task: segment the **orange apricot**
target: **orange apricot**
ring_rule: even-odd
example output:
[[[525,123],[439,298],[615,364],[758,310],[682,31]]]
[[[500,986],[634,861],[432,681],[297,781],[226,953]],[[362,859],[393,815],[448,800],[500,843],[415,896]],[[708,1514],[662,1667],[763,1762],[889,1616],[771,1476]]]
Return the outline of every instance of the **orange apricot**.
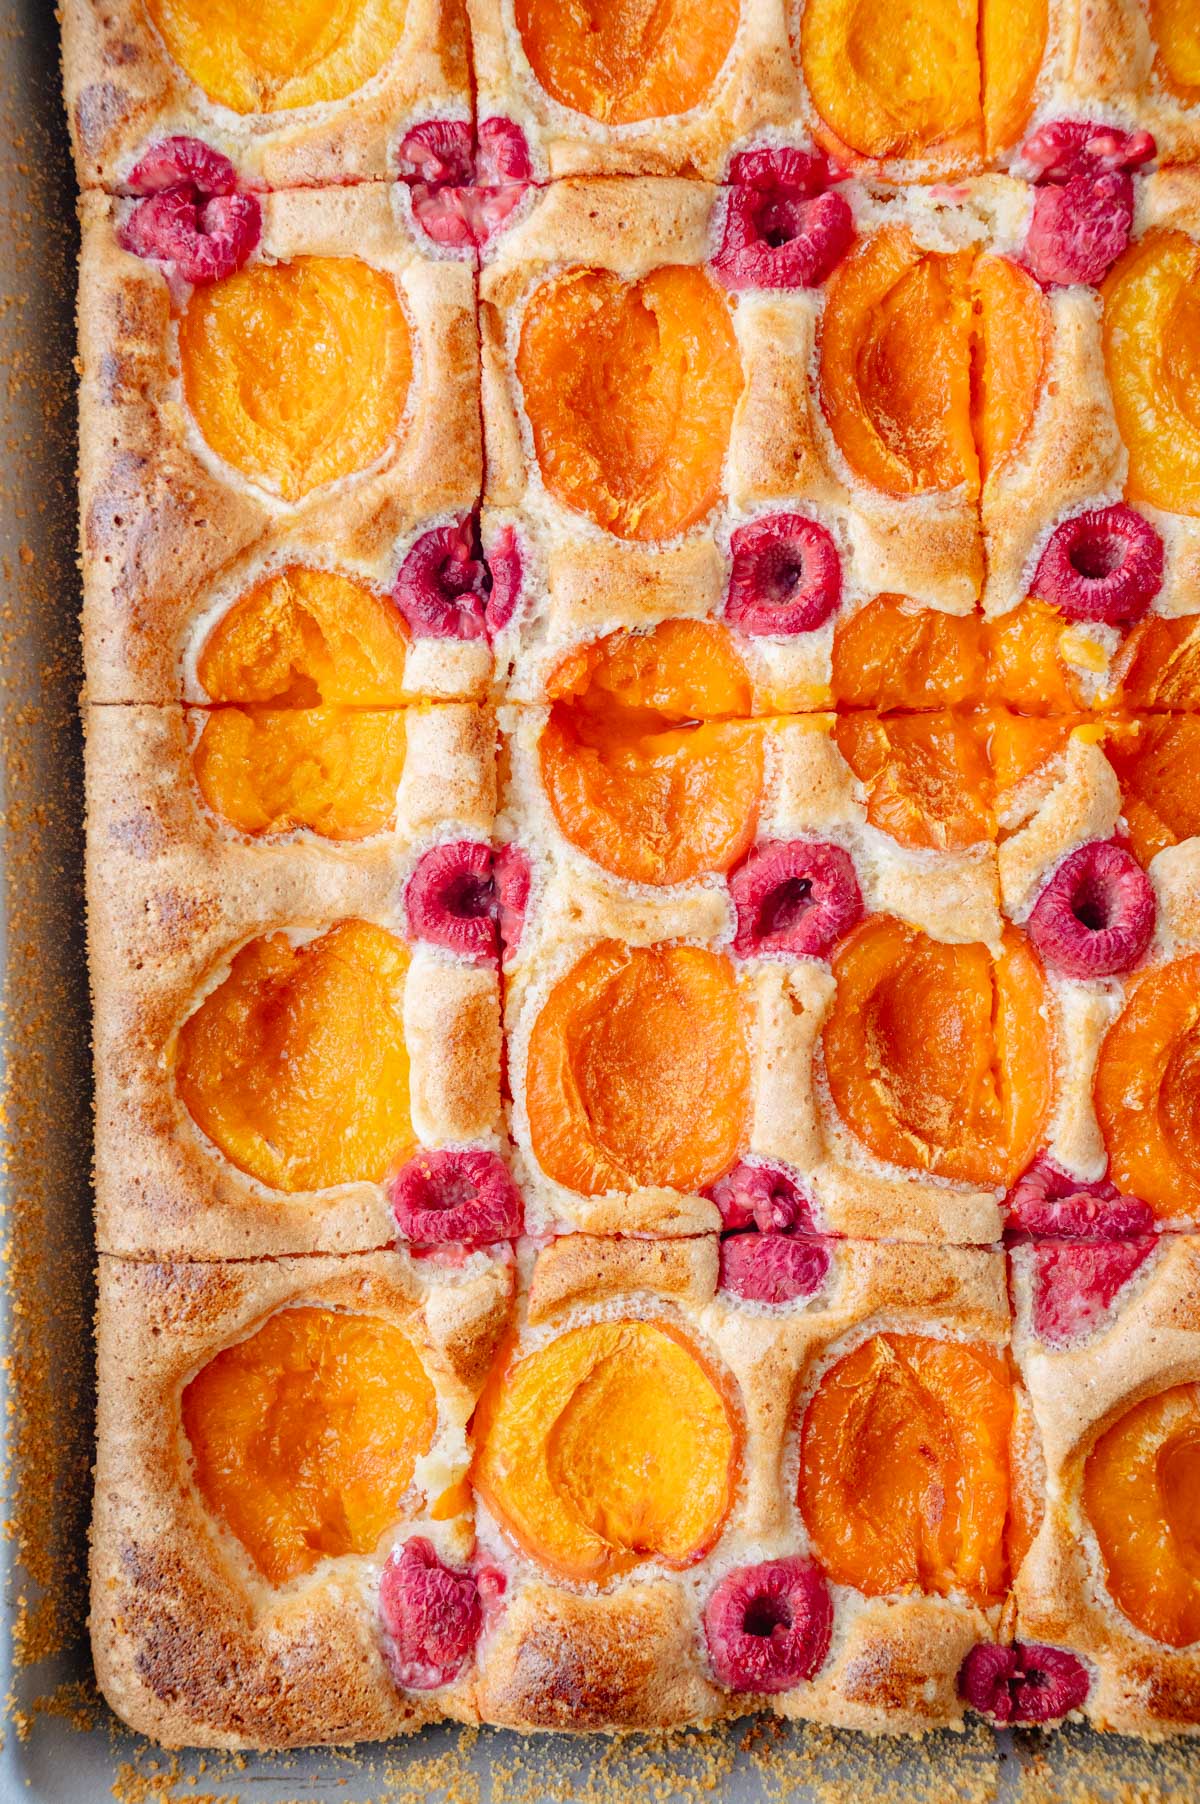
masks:
[[[331,840],[355,841],[383,831],[393,823],[406,746],[405,714],[398,710],[359,710],[334,705],[307,709],[220,706],[207,714],[192,756],[194,774],[205,802],[218,816],[249,836],[273,836],[304,828]]]
[[[987,676],[985,685],[988,699],[1035,714],[1052,715],[1077,712],[1082,699],[1062,654],[1063,633],[1067,630],[1061,613],[1047,604],[1032,597],[984,624],[983,630]]]
[[[575,1328],[503,1370],[499,1362],[474,1418],[472,1482],[503,1528],[526,1553],[554,1574],[573,1581],[603,1583],[650,1557],[678,1569],[699,1560],[717,1540],[731,1506],[738,1472],[740,1433],[722,1385],[693,1344],[671,1325],[640,1320],[599,1321]]]
[[[831,1579],[873,1596],[916,1591],[943,1595],[960,1590],[980,1605],[995,1602],[1006,1583],[1005,1532],[1009,1501],[1009,1449],[1013,1410],[1011,1381],[1002,1357],[990,1348],[911,1334],[886,1333],[866,1340],[825,1373],[804,1413],[798,1502],[818,1560]]]
[[[1064,751],[1072,732],[1080,723],[1077,717],[1048,718],[1018,714],[1007,709],[996,708],[986,712],[981,721],[986,737],[988,758],[993,778],[997,809],[1002,809],[1005,801],[1020,785],[1043,770]]]
[[[278,708],[314,708],[328,702],[373,708],[393,708],[405,700],[404,677],[409,634],[402,615],[389,600],[361,583],[341,574],[295,565],[264,575],[239,597],[208,633],[197,660],[197,678],[206,696],[214,702],[269,705]]]
[[[393,55],[403,33],[408,0],[254,0],[249,6],[240,0],[145,0],[147,10],[169,53],[209,99],[242,115],[303,107],[344,98],[375,75]]]
[[[545,91],[561,104],[612,126],[688,112],[703,101],[727,58],[739,24],[739,0],[590,0],[586,6],[562,5],[559,0],[515,0],[515,23],[532,70]]]
[[[351,919],[298,946],[281,931],[248,943],[234,956],[228,974],[184,1022],[177,1037],[176,1078],[181,1098],[198,1125],[235,1166],[277,1190],[293,1193],[359,1180],[380,1181],[406,1158],[415,1143],[409,1111],[409,1070],[401,1007],[409,956],[403,943],[377,925]]]
[[[841,716],[835,726],[836,743],[856,776],[868,786],[867,813],[869,822],[906,846],[958,851],[994,836],[995,824],[990,802],[991,781],[983,740],[971,718],[946,712],[885,716],[862,713]]]
[[[743,1011],[731,962],[720,954],[683,944],[636,947],[609,940],[594,947],[553,988],[534,1025],[527,1054],[526,1103],[534,1154],[549,1178],[587,1196],[651,1185],[697,1191],[727,1170],[741,1148],[748,1114],[749,1066]]]
[[[547,685],[554,700],[538,746],[542,778],[556,820],[565,836],[602,867],[628,880],[658,885],[683,882],[704,872],[728,870],[753,843],[763,779],[761,729],[737,718],[751,712],[751,679],[725,628],[710,622],[674,619],[646,633],[618,632],[568,655]]]
[[[623,539],[641,541],[669,537],[698,523],[718,501],[733,415],[744,383],[727,299],[700,268],[668,265],[631,284],[609,271],[580,268],[566,271],[536,290],[525,313],[516,364],[543,480],[558,500]]]
[[[1200,615],[1165,617],[1151,614],[1131,630],[1114,664],[1113,672],[1122,706],[1134,709],[1200,709]]]
[[[832,1101],[841,1118],[876,1157],[899,1166],[975,1184],[1010,1184],[1038,1149],[1053,1100],[1052,1049],[1042,1013],[1047,992],[1040,962],[1024,937],[1007,929],[1001,955],[994,960],[983,944],[944,944],[889,916],[874,916],[862,923],[838,948],[832,962],[838,990],[823,1033],[825,1064]]]
[[[1150,232],[1121,258],[1104,284],[1104,350],[1117,424],[1129,455],[1127,499],[1191,515],[1200,514],[1200,243],[1182,232]]]
[[[883,594],[837,622],[832,653],[832,689],[838,706],[879,710],[920,710],[974,703],[983,697],[983,670],[981,626],[977,615],[957,616],[924,606],[903,596]]]
[[[975,428],[981,472],[985,478],[1018,450],[1031,423],[1042,391],[1049,336],[1047,303],[1038,282],[1008,258],[984,254],[974,265],[974,285],[978,323],[978,342],[976,356]]]
[[[293,503],[322,485],[371,465],[385,450],[402,422],[412,371],[411,337],[392,277],[352,257],[305,256],[284,264],[255,263],[218,283],[194,290],[179,323],[179,348],[184,395],[200,432],[214,452],[244,475]]]
[[[397,1327],[380,1319],[311,1306],[282,1308],[247,1338],[220,1351],[188,1382],[182,1397],[183,1426],[191,1448],[195,1482],[210,1511],[226,1525],[270,1584],[279,1585],[312,1570],[323,1559],[349,1554],[372,1555],[385,1531],[402,1518],[417,1459],[429,1450],[436,1425],[436,1394],[414,1347]]]
[[[1130,850],[1144,866],[1160,851],[1200,832],[1200,718],[1189,714],[1159,714],[1117,723],[1105,742],[1105,752],[1121,784],[1122,812],[1129,830]]]
[[[984,147],[989,160],[1015,145],[1023,135],[1033,109],[1034,90],[1045,52],[1049,31],[1049,0],[980,0],[980,52],[982,72]]]
[[[1169,90],[1182,100],[1194,102],[1200,98],[1200,19],[1193,0],[1149,0],[1151,27],[1157,52],[1156,69]]]
[[[1122,1191],[1142,1199],[1162,1218],[1200,1215],[1200,953],[1135,975],[1129,982],[1125,1007],[1106,1035],[1098,1058],[1094,1088],[1095,1110],[1110,1158],[1109,1176]]]
[[[1108,1589],[1121,1611],[1146,1635],[1177,1648],[1200,1642],[1200,1386],[1184,1383],[1136,1403],[1106,1429],[1088,1455],[1084,1471],[1084,1504],[1101,1551]]]

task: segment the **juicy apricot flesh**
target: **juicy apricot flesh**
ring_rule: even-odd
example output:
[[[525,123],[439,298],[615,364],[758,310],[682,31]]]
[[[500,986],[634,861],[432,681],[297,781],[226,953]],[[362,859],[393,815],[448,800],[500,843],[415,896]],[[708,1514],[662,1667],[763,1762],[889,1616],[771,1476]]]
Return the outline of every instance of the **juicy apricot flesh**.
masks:
[[[408,633],[402,614],[383,596],[342,574],[301,566],[291,566],[266,574],[241,595],[210,632],[197,659],[197,677],[205,695],[213,701],[300,709],[335,703],[371,708],[395,707],[403,702]]]
[[[406,729],[403,711],[361,711],[333,706],[299,710],[223,707],[207,716],[192,754],[193,768],[201,794],[212,811],[246,835],[266,837],[304,828],[334,841],[355,841],[386,830],[394,822],[397,793],[405,761]]]
[[[605,270],[572,269],[542,285],[530,299],[521,331],[517,369],[543,480],[553,496],[622,539],[641,541],[670,537],[701,521],[718,501],[730,431],[743,380],[728,302],[701,269],[668,265],[631,284]]]
[[[234,956],[228,975],[184,1022],[177,1039],[176,1074],[180,1097],[199,1126],[234,1165],[273,1188],[292,1194],[358,1180],[379,1181],[403,1161],[415,1143],[409,1111],[409,1070],[401,1010],[409,956],[403,943],[380,927],[361,921],[344,921],[297,947],[283,932],[252,941]]]
[[[695,1192],[731,1166],[741,1147],[748,1112],[749,1068],[743,1012],[732,964],[722,955],[691,946],[635,947],[608,940],[592,948],[553,988],[533,1027],[528,1051],[526,1101],[534,1154],[549,1178],[585,1196],[654,1185]]]
[[[436,1424],[435,1391],[412,1344],[396,1326],[377,1318],[306,1306],[285,1308],[268,1319],[254,1334],[216,1354],[187,1385],[182,1398],[183,1426],[191,1447],[195,1482],[208,1507],[237,1538],[264,1577],[277,1586],[308,1572],[326,1557],[373,1553],[384,1531],[401,1518],[417,1458],[429,1450]]]
[[[1122,1191],[1140,1197],[1163,1218],[1200,1215],[1200,955],[1192,955],[1131,978],[1124,1009],[1105,1037],[1098,1060],[1094,1090],[1096,1112],[1110,1158],[1109,1175]]]
[[[1115,724],[1105,741],[1105,753],[1121,782],[1122,812],[1129,830],[1130,850],[1144,866],[1161,850],[1200,833],[1200,718],[1187,714],[1160,714]]]
[[[804,1416],[798,1501],[817,1559],[832,1580],[871,1595],[918,1591],[942,1595],[959,1590],[982,1605],[999,1598],[1005,1584],[1005,1532],[1009,1503],[1009,1452],[1013,1410],[1010,1378],[1002,1358],[990,1348],[908,1334],[877,1334],[856,1347],[822,1377]]]
[[[1168,89],[1184,100],[1193,101],[1200,97],[1200,19],[1191,0],[1149,0],[1151,27],[1157,51],[1156,66]]]
[[[898,1166],[975,1184],[1010,1184],[1038,1149],[1052,1102],[1052,1046],[1040,1011],[1046,1000],[1045,980],[1036,954],[1017,931],[1008,929],[1000,958],[994,960],[982,943],[944,944],[886,915],[867,919],[841,944],[832,961],[838,991],[822,1037],[831,1100],[843,1121],[876,1157]]]
[[[675,619],[645,633],[618,632],[569,654],[547,685],[554,702],[538,745],[542,780],[558,825],[567,839],[604,868],[627,880],[657,885],[679,883],[707,872],[729,870],[753,843],[763,779],[761,728],[745,720],[752,707],[752,682],[726,630],[715,623]]]
[[[973,704],[982,698],[984,675],[980,619],[975,615],[959,616],[928,608],[903,596],[884,594],[837,621],[832,654],[832,686],[835,703],[846,708],[885,711],[942,708]]]
[[[285,264],[253,264],[224,280],[194,291],[179,322],[179,344],[184,396],[201,433],[214,452],[242,474],[292,503],[325,484],[368,467],[386,450],[403,417],[412,371],[410,333],[392,278],[356,258],[305,256]]]
[[[515,22],[532,70],[545,91],[561,104],[612,126],[687,112],[702,101],[718,75],[732,45],[739,21],[739,0],[590,0],[563,5],[561,0],[515,0]]]
[[[737,1476],[740,1434],[722,1388],[696,1348],[670,1325],[635,1320],[597,1322],[576,1328],[503,1370],[499,1364],[475,1415],[473,1482],[504,1529],[528,1555],[557,1575],[573,1581],[603,1583],[648,1558],[679,1568],[700,1559],[716,1541],[731,1505]]]
[[[289,109],[342,99],[375,75],[396,50],[404,28],[407,0],[227,0],[145,0],[147,10],[172,57],[210,99],[242,115]]]
[[[868,786],[867,819],[905,846],[958,851],[994,836],[994,821],[989,801],[991,779],[983,740],[971,718],[941,712],[887,717],[863,713],[842,715],[835,727],[836,743],[857,777]]]
[[[1180,232],[1152,232],[1133,245],[1112,271],[1104,286],[1104,350],[1117,424],[1129,455],[1127,499],[1190,515],[1200,514],[1200,243]]]
[[[1132,709],[1200,709],[1200,618],[1194,615],[1170,618],[1151,614],[1130,632],[1121,651],[1119,662],[1119,696],[1121,704]]]
[[[984,623],[983,634],[986,670],[986,692],[989,698],[1034,714],[1053,715],[1075,712],[1081,704],[1080,691],[1061,654],[1065,620],[1056,608],[1031,597],[1004,614]]]
[[[1135,1404],[1102,1434],[1086,1460],[1084,1476],[1084,1504],[1099,1544],[1110,1593],[1123,1613],[1145,1634],[1178,1648],[1200,1641],[1200,1387],[1185,1383]]]

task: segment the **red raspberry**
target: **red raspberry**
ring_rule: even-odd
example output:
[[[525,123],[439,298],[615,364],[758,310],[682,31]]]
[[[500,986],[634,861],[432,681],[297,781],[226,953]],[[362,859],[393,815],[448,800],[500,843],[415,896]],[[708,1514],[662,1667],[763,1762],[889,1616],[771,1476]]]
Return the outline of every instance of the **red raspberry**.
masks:
[[[1141,960],[1153,936],[1156,913],[1155,894],[1148,879],[1132,855],[1111,841],[1093,841],[1077,849],[1060,863],[1039,896],[1027,923],[1029,937],[1048,965],[1068,976],[1085,979],[1127,972]]]
[[[131,171],[125,184],[132,194],[146,196],[177,188],[192,190],[196,196],[205,198],[233,194],[237,186],[236,170],[230,160],[202,140],[190,136],[176,135],[157,142],[143,156]]]
[[[789,148],[743,152],[732,159],[722,242],[711,264],[719,280],[730,290],[816,286],[828,276],[847,251],[854,237],[853,213],[843,195],[827,191],[832,176],[826,159],[818,153]]]
[[[1031,1165],[1005,1198],[1009,1230],[1036,1238],[1088,1238],[1094,1240],[1118,1240],[1146,1233],[1153,1228],[1155,1217],[1149,1206],[1138,1198],[1122,1195],[1109,1180],[1083,1181],[1065,1173],[1043,1153]]]
[[[425,1247],[449,1242],[482,1245],[514,1238],[523,1230],[523,1208],[520,1192],[502,1161],[496,1153],[476,1148],[420,1152],[403,1167],[389,1185],[389,1196],[400,1239]]]
[[[230,161],[200,140],[178,135],[153,146],[130,173],[129,187],[147,197],[134,208],[118,234],[123,248],[140,257],[172,265],[183,280],[194,285],[209,284],[228,276],[243,266],[255,250],[261,235],[261,208],[257,196],[235,193],[236,174]]]
[[[1135,1238],[1094,1242],[1079,1240],[1038,1242],[1020,1255],[1032,1265],[1032,1323],[1036,1335],[1049,1345],[1059,1345],[1081,1338],[1092,1330],[1120,1292],[1159,1243],[1153,1234]]]
[[[530,884],[530,868],[524,852],[513,844],[494,849],[482,841],[462,840],[436,845],[422,855],[409,880],[404,899],[409,936],[444,947],[478,963],[491,963],[514,952],[521,937]]]
[[[723,1227],[730,1232],[756,1226],[764,1233],[797,1231],[811,1233],[815,1229],[810,1202],[801,1192],[791,1177],[779,1167],[739,1161],[725,1176],[715,1182],[705,1193],[720,1209]]]
[[[503,526],[488,546],[485,562],[491,584],[485,606],[485,624],[489,637],[493,638],[507,626],[512,618],[521,595],[523,567],[520,549],[515,532],[511,526]]]
[[[1133,218],[1133,187],[1131,173],[1155,155],[1154,139],[1146,132],[1127,134],[1106,126],[1085,121],[1058,120],[1041,127],[1024,146],[1023,159],[1033,166],[1038,185],[1025,247],[1028,266],[1043,285],[1099,282],[1128,245]]]
[[[482,1617],[478,1585],[469,1574],[455,1571],[441,1563],[430,1541],[415,1536],[387,1561],[380,1583],[380,1608],[385,1634],[385,1651],[396,1685],[408,1690],[432,1690],[455,1679],[473,1650],[481,1629]]]
[[[997,1724],[1041,1724],[1083,1707],[1090,1689],[1090,1678],[1080,1659],[1065,1650],[1044,1645],[1016,1643],[1007,1647],[984,1643],[972,1647],[959,1671],[958,1684],[960,1694],[968,1705]]]
[[[730,877],[729,886],[738,921],[732,950],[742,958],[770,953],[824,958],[838,939],[857,923],[864,909],[851,857],[841,847],[827,843],[796,840],[767,842],[753,849],[741,866]]]
[[[793,1556],[734,1569],[717,1585],[704,1610],[704,1630],[710,1660],[718,1682],[731,1690],[761,1694],[781,1692],[813,1677],[825,1660],[831,1640],[833,1611],[828,1585],[819,1568],[801,1557]]]
[[[719,1288],[747,1300],[776,1306],[817,1293],[826,1278],[831,1262],[827,1248],[818,1240],[782,1233],[749,1232],[726,1235],[721,1239]]]
[[[501,956],[505,962],[517,951],[522,936],[531,883],[529,860],[519,846],[509,843],[496,848],[493,857],[493,875],[496,899],[496,914]]]
[[[526,141],[519,127],[511,119],[491,118],[479,123],[477,144],[473,143],[471,127],[466,121],[431,120],[408,131],[399,151],[400,176],[410,187],[414,215],[431,240],[449,248],[480,248],[516,208],[530,183],[532,172]]]
[[[523,198],[532,181],[532,166],[524,133],[514,121],[501,117],[491,117],[480,121],[478,128],[477,174],[470,207],[470,215],[475,244],[482,248],[504,224]]]
[[[1033,167],[1035,182],[1063,184],[1072,179],[1106,173],[1131,173],[1154,158],[1157,149],[1153,137],[1145,130],[1130,134],[1099,122],[1056,120],[1043,125],[1028,139],[1021,152],[1022,160]]]
[[[1071,619],[1114,624],[1140,620],[1162,585],[1164,556],[1162,539],[1147,519],[1124,503],[1084,512],[1058,525],[1041,556],[1033,581],[1033,592]]]
[[[395,602],[416,636],[480,641],[486,637],[487,569],[482,559],[473,521],[469,520],[430,530],[417,539],[402,562],[393,591]]]
[[[797,514],[780,513],[760,518],[736,530],[731,539],[732,567],[724,617],[733,625],[749,634],[794,634],[818,629],[840,605],[842,590],[841,561],[832,535],[817,522]]]

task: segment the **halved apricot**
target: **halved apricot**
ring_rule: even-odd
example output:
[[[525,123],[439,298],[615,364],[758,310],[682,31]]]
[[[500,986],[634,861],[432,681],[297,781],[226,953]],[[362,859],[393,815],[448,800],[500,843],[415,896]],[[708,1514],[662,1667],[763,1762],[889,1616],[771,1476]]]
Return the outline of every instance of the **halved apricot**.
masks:
[[[1144,866],[1161,850],[1200,833],[1200,718],[1189,714],[1160,714],[1116,723],[1105,741],[1105,752],[1121,784],[1122,812],[1129,830],[1130,850]]]
[[[669,1324],[637,1320],[599,1321],[569,1331],[506,1369],[500,1361],[475,1414],[472,1480],[501,1525],[526,1553],[556,1575],[573,1581],[603,1583],[650,1557],[677,1569],[698,1561],[716,1541],[731,1506],[738,1470],[740,1432],[721,1384],[694,1345]]]
[[[1100,1548],[1109,1591],[1123,1613],[1148,1636],[1177,1648],[1200,1642],[1200,1386],[1185,1383],[1145,1399],[1121,1415],[1099,1438],[1087,1459],[1084,1472],[1084,1504]]]
[[[563,6],[559,0],[516,0],[514,20],[533,73],[548,94],[562,104],[611,126],[688,112],[702,101],[722,68],[738,30],[739,0],[590,0],[586,6]]]
[[[409,1064],[403,1033],[402,1000],[409,955],[403,943],[377,925],[351,919],[298,946],[282,931],[250,942],[234,956],[228,975],[183,1023],[177,1039],[176,1076],[181,1098],[200,1128],[237,1167],[278,1190],[293,1193],[359,1180],[380,1181],[406,1158],[414,1143],[409,1107]]]
[[[1046,986],[1040,962],[1024,937],[1007,929],[1001,956],[994,960],[983,944],[944,944],[889,916],[870,917],[841,944],[832,961],[838,990],[823,1035],[825,1063],[833,1104],[846,1124],[878,1158],[899,1166],[975,1184],[1011,1184],[1037,1151],[1053,1100],[1052,1048],[1045,1020]]]
[[[558,500],[623,539],[641,541],[669,537],[699,522],[718,501],[733,415],[744,383],[728,302],[701,268],[668,265],[631,284],[607,270],[571,269],[542,285],[528,302],[516,364],[543,480]]]
[[[1030,713],[1051,715],[1076,712],[1082,701],[1061,652],[1065,624],[1062,615],[1047,603],[1031,598],[983,625],[987,677],[985,690],[989,699]]]
[[[147,10],[172,57],[211,100],[242,115],[303,107],[344,98],[375,75],[398,47],[404,28],[408,0],[256,0],[249,6],[237,0],[146,0]]]
[[[1200,1216],[1200,953],[1133,976],[1129,983],[1125,1007],[1106,1035],[1098,1060],[1094,1089],[1095,1109],[1110,1159],[1109,1177],[1121,1190],[1144,1200],[1161,1217]]]
[[[1049,29],[1049,0],[981,0],[980,50],[981,54],[985,153],[989,160],[1015,145],[1022,137],[1033,108],[1034,89],[1045,53]]]
[[[628,880],[658,885],[683,882],[702,873],[727,870],[743,856],[753,841],[763,782],[761,728],[744,721],[752,706],[752,684],[726,629],[714,623],[674,619],[647,633],[618,632],[568,655],[551,678],[547,691],[555,698],[538,746],[542,777],[558,826],[571,842],[606,869]]]
[[[1011,1380],[1002,1357],[991,1348],[912,1334],[875,1334],[837,1362],[822,1378],[804,1413],[798,1502],[818,1560],[832,1581],[873,1596],[916,1591],[941,1595],[959,1590],[982,1605],[999,1599],[1006,1583],[1005,1532],[1009,1501],[1009,1450],[1013,1411]]]
[[[1117,424],[1129,455],[1127,498],[1185,514],[1200,515],[1200,243],[1178,231],[1150,232],[1127,252],[1104,283],[1104,350]]]
[[[182,1397],[183,1426],[191,1448],[196,1484],[208,1508],[226,1525],[270,1583],[277,1586],[313,1569],[324,1558],[373,1553],[383,1533],[401,1518],[417,1459],[429,1450],[437,1421],[436,1392],[412,1344],[397,1327],[381,1319],[313,1306],[284,1307],[247,1338],[219,1351],[186,1386]]]
[[[1183,100],[1193,102],[1200,98],[1200,18],[1192,0],[1149,0],[1151,27],[1157,52],[1156,69],[1170,91]]]
[[[204,801],[216,814],[249,836],[279,835],[302,827],[331,840],[355,841],[385,830],[394,821],[397,792],[404,766],[406,739],[405,714],[398,710],[359,710],[339,706],[293,709],[230,706],[213,709],[207,716],[192,754],[193,769]]]
[[[835,735],[840,750],[858,779],[868,786],[867,811],[868,821],[906,846],[958,851],[994,836],[995,823],[990,801],[991,779],[982,736],[971,718],[946,712],[884,716],[864,713],[844,715],[836,722]]]
[[[885,493],[900,496],[954,489],[965,484],[969,495],[977,494],[979,470],[972,424],[970,369],[973,316],[971,284],[972,252],[945,254],[921,251],[905,227],[889,226],[858,245],[831,278],[821,332],[821,400],[834,437],[855,474]]]
[[[305,256],[288,263],[256,263],[213,285],[194,290],[179,323],[179,348],[184,394],[199,430],[214,452],[244,475],[293,503],[326,483],[368,467],[386,450],[403,417],[412,371],[411,337],[392,277],[353,257]]]
[[[610,940],[596,945],[554,986],[533,1027],[528,1051],[526,1101],[534,1154],[549,1178],[587,1196],[651,1185],[695,1192],[730,1167],[743,1142],[749,1099],[749,1066],[743,1010],[731,961],[721,955],[685,944],[636,947]]]
[[[1200,615],[1165,617],[1151,614],[1132,629],[1114,664],[1113,675],[1119,686],[1120,705],[1135,709],[1200,709]]]
[[[832,653],[832,689],[838,706],[878,710],[920,710],[974,703],[982,698],[984,672],[981,625],[977,615],[958,616],[923,606],[903,596],[883,594],[837,622]]]
[[[974,265],[974,286],[978,323],[978,342],[975,360],[975,428],[981,472],[984,479],[1018,449],[1033,419],[1042,390],[1049,338],[1047,303],[1038,282],[1009,258],[984,254]]]
[[[1038,773],[1065,750],[1072,731],[1080,724],[1078,717],[1042,717],[1019,714],[1003,707],[986,711],[982,719],[993,780],[997,811],[1001,810],[1013,790]]]

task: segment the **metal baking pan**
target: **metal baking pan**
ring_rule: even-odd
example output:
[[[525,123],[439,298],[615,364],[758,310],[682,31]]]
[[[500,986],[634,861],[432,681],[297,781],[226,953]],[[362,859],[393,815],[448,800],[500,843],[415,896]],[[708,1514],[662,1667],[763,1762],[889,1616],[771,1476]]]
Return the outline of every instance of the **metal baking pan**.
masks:
[[[81,680],[77,617],[74,370],[75,194],[59,97],[58,29],[51,0],[0,0],[0,356],[0,858],[0,1194],[4,1255],[0,1268],[1,1384],[5,1393],[2,1681],[6,1718],[0,1750],[0,1804],[99,1804],[110,1796],[127,1804],[439,1804],[624,1804],[628,1800],[855,1802],[877,1799],[990,1801],[1136,1797],[1145,1804],[1200,1798],[1200,1742],[1145,1746],[1071,1727],[1052,1736],[995,1734],[981,1726],[916,1743],[865,1738],[750,1719],[715,1733],[623,1738],[522,1738],[506,1732],[437,1728],[387,1746],[269,1756],[169,1755],[123,1730],[95,1695],[86,1636],[86,1537],[92,1440],[92,1276],[89,1037],[83,929],[81,737],[76,709]]]

